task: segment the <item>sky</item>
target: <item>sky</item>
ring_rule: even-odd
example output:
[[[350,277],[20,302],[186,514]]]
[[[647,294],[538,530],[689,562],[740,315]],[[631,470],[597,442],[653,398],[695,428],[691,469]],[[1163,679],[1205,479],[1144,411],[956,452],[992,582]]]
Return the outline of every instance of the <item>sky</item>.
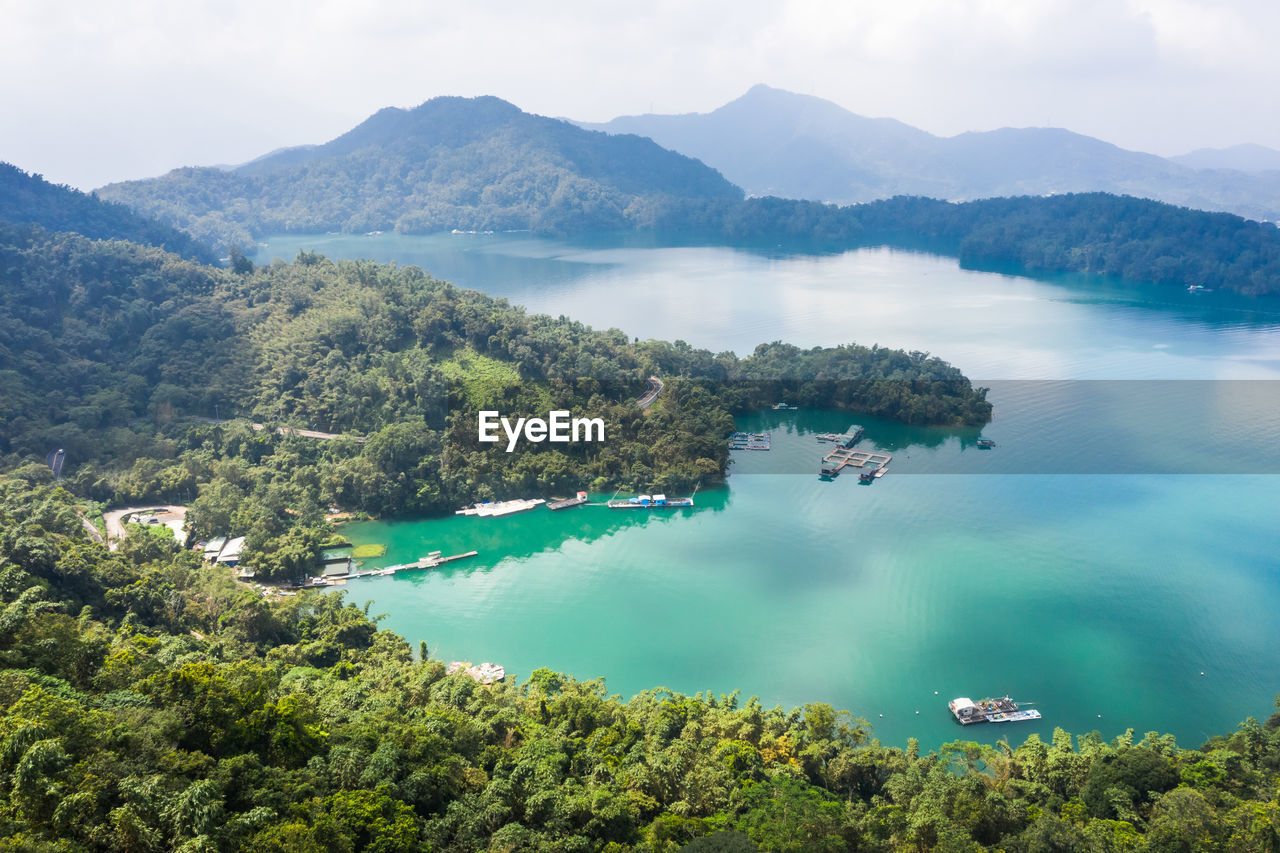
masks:
[[[282,146],[328,141],[384,106],[411,107],[438,95],[497,95],[530,112],[594,122],[635,113],[710,112],[759,83],[828,99],[861,115],[893,117],[940,135],[1010,126],[1060,126],[1126,147],[1163,155],[1250,142],[1280,149],[1280,6],[1271,0],[658,0],[631,4],[593,0],[448,2],[425,0],[0,0],[0,159],[86,191],[114,181],[158,175],[178,166],[241,163]]]

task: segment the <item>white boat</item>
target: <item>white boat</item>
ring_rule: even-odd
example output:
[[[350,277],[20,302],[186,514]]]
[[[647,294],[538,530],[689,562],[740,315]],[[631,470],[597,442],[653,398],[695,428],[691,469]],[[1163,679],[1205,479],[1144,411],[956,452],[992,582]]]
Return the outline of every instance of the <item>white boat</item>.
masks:
[[[487,518],[500,517],[529,510],[546,503],[545,499],[516,499],[507,501],[495,502],[486,501],[455,511],[455,515],[463,515]]]
[[[1041,715],[1039,711],[1034,709],[1024,709],[1012,712],[991,714],[987,717],[987,721],[993,723],[1019,721],[1040,719]]]
[[[1041,719],[1039,710],[1029,709],[1022,709],[1008,696],[993,698],[986,698],[976,701],[966,697],[958,697],[948,702],[948,708],[962,725],[984,722],[1010,722]]]

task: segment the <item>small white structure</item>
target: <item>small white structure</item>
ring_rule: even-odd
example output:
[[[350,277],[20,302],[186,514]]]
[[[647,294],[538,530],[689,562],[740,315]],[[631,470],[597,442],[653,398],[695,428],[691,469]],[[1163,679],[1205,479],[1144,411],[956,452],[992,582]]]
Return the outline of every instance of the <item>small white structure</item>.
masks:
[[[454,661],[448,665],[446,673],[450,674],[461,671],[477,682],[485,685],[489,685],[505,679],[505,669],[500,665],[488,662],[472,666],[470,662]]]

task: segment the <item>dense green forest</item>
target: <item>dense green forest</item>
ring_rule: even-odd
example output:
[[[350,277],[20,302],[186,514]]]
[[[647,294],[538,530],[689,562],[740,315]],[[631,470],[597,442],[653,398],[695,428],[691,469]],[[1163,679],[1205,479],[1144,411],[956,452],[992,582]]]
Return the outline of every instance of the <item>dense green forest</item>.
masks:
[[[644,138],[587,131],[563,121],[531,115],[500,99],[440,97],[411,110],[385,108],[343,136],[322,145],[282,151],[229,171],[215,168],[181,168],[159,178],[109,185],[98,192],[176,225],[213,244],[248,246],[256,235],[295,231],[361,232],[394,229],[416,234],[451,229],[531,229],[552,234],[643,226],[670,198],[741,199],[742,191],[699,162],[667,150]]]
[[[1035,198],[990,199],[954,205],[921,199],[892,199],[859,216],[866,232],[893,231],[954,246],[962,265],[972,268],[1041,273],[1066,271],[1096,274],[1127,280],[1184,288],[1194,285],[1258,296],[1280,293],[1280,231],[1273,223],[1259,223],[1231,214],[1199,211],[1127,196],[1091,193]]]
[[[954,367],[926,354],[855,346],[808,350],[771,343],[746,359],[675,343],[633,340],[618,330],[597,331],[567,319],[528,314],[516,306],[430,278],[418,268],[349,261],[335,263],[311,253],[256,269],[246,261],[229,270],[192,263],[156,248],[0,225],[0,397],[0,464],[9,469],[61,447],[67,452],[66,480],[75,492],[105,502],[167,501],[192,504],[189,526],[197,536],[249,534],[249,560],[268,577],[294,577],[321,540],[325,508],[336,507],[377,515],[442,512],[479,499],[566,494],[580,488],[682,491],[719,484],[726,474],[733,415],[788,398],[808,405],[871,413],[915,424],[978,425],[990,419],[991,405]],[[486,408],[513,416],[544,416],[554,408],[604,420],[606,441],[592,444],[522,444],[514,453],[478,440],[477,413]],[[644,412],[634,404],[655,373],[667,383],[658,401]],[[331,442],[275,433],[278,425],[317,429],[344,436]]]
[[[51,231],[76,232],[95,239],[120,239],[158,246],[190,259],[212,263],[216,258],[209,244],[196,240],[188,233],[140,214],[124,204],[105,201],[69,187],[51,184],[39,175],[30,174],[8,163],[0,162],[0,222],[38,225]]]
[[[967,268],[1031,274],[1079,272],[1184,289],[1193,285],[1257,296],[1280,293],[1280,231],[1274,224],[1251,221],[1232,214],[1203,212],[1143,199],[1097,192],[1041,197],[1002,198],[956,203],[913,197],[902,197],[846,207],[776,198],[751,199],[730,205],[689,201],[670,206],[655,224],[659,231],[693,233],[719,241],[774,245],[783,240],[795,247],[827,252],[868,245],[903,246],[954,256]]]
[[[1155,733],[1104,740],[1097,733],[990,746],[960,741],[930,751],[881,745],[867,722],[818,702],[787,711],[734,695],[683,695],[658,687],[627,700],[609,694],[603,681],[581,682],[542,668],[525,680],[483,687],[377,626],[377,618],[334,595],[310,594],[269,602],[160,537],[130,537],[116,553],[86,539],[76,500],[37,465],[0,478],[0,847],[14,851],[413,851],[636,850],[907,851],[1273,851],[1280,848],[1280,713],[1188,750]]]

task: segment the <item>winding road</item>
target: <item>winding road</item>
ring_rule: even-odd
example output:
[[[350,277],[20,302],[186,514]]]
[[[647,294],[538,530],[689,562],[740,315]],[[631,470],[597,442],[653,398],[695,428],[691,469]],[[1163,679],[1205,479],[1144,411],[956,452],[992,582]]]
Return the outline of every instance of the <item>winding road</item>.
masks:
[[[367,437],[344,434],[340,434],[286,426],[275,427],[274,432],[281,435],[288,435],[325,440],[350,439],[358,443],[365,443]],[[233,419],[222,419],[203,417],[194,417],[194,421],[215,425],[229,423]],[[262,431],[269,428],[262,423],[250,422],[250,426],[257,431]]]
[[[656,376],[648,376],[649,389],[643,396],[636,401],[637,405],[643,410],[648,408],[658,397],[663,389],[664,385],[661,379]]]
[[[188,507],[177,505],[152,505],[140,507],[132,507],[109,511],[103,514],[107,535],[107,542],[109,550],[116,550],[120,541],[124,539],[126,534],[124,519],[131,515],[138,514],[156,517],[156,523],[169,527],[180,544],[185,540],[185,517]]]

